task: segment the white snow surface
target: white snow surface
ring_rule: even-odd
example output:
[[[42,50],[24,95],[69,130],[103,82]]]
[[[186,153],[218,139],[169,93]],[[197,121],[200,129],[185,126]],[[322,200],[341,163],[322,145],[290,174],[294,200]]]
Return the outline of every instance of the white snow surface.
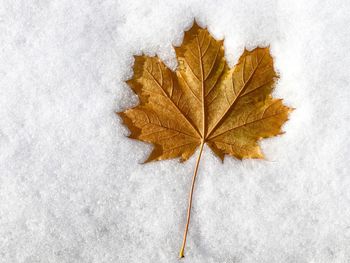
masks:
[[[267,160],[236,160],[227,156],[223,165],[206,146],[195,190],[192,217],[184,262],[267,262],[350,262],[350,44],[350,4],[349,0],[319,1],[263,1],[259,0],[181,1],[44,0],[21,1],[17,0],[1,0],[0,5],[0,263],[25,262],[115,262],[119,263],[148,262],[177,262],[185,222],[187,198],[196,155],[182,165],[177,159],[142,165],[152,146],[126,138],[128,132],[114,112],[126,109],[137,104],[138,99],[124,82],[132,76],[133,55],[144,53],[151,56],[158,55],[172,70],[177,66],[173,45],[181,45],[184,30],[190,29],[194,18],[217,39],[224,38],[226,57],[232,67],[244,49],[270,45],[280,79],[276,87],[275,96],[283,98],[286,104],[296,108],[283,128],[286,133],[282,136],[265,140],[261,144]]]

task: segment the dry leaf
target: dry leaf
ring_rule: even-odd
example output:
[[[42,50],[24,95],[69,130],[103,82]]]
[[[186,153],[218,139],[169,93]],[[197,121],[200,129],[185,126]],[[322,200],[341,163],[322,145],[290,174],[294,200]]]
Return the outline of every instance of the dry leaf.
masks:
[[[288,118],[288,114],[292,109],[283,105],[281,99],[274,99],[271,94],[277,75],[273,67],[273,61],[268,48],[257,48],[251,51],[245,50],[235,67],[231,69],[227,65],[224,55],[223,41],[218,41],[211,37],[207,30],[199,27],[195,22],[193,27],[185,33],[184,40],[181,46],[175,48],[179,66],[175,72],[168,69],[158,57],[135,56],[134,73],[133,78],[127,82],[139,97],[140,105],[119,114],[131,132],[129,137],[153,144],[154,148],[146,162],[180,157],[182,161],[187,160],[199,147],[200,151],[196,164],[191,186],[187,214],[187,220],[180,257],[183,257],[190,216],[194,184],[203,147],[205,142],[222,161],[226,153],[239,159],[248,158],[264,158],[257,141],[263,138],[272,137],[282,133],[281,126]]]

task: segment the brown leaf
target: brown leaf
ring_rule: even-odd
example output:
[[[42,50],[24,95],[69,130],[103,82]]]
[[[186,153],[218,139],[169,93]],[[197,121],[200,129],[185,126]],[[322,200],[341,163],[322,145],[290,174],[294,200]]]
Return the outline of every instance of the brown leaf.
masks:
[[[183,245],[179,256],[183,256],[190,213],[194,181],[203,147],[205,142],[222,161],[226,153],[239,159],[248,158],[264,158],[258,143],[260,139],[282,134],[281,127],[288,118],[288,114],[292,109],[282,104],[282,100],[273,98],[271,94],[277,77],[269,48],[257,48],[251,51],[245,50],[238,62],[231,70],[228,66],[224,56],[223,41],[218,41],[211,37],[208,31],[195,24],[186,32],[181,46],[175,48],[179,66],[175,72],[168,69],[158,57],[135,56],[134,77],[127,82],[140,99],[140,104],[119,114],[131,132],[129,137],[153,144],[154,148],[146,162],[180,157],[183,161],[192,156],[199,145],[200,153],[197,161],[190,194],[188,216]]]

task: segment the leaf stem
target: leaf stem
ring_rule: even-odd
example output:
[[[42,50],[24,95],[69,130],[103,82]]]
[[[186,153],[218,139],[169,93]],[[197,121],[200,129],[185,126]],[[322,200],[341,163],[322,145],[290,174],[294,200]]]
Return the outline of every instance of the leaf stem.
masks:
[[[186,244],[186,241],[190,219],[191,214],[192,200],[194,189],[195,182],[197,174],[200,161],[203,149],[204,144],[204,140],[202,140],[201,143],[200,147],[200,151],[196,161],[196,164],[195,169],[193,174],[191,186],[188,199],[187,218],[186,224],[183,236],[183,240],[179,255],[179,258],[183,258],[184,256],[184,252]]]

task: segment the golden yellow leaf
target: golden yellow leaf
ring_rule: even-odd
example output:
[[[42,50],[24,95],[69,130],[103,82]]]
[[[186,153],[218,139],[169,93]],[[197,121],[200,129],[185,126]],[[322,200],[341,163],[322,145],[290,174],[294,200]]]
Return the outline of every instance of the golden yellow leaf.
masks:
[[[180,157],[182,161],[186,160],[191,157],[198,147],[200,148],[192,181],[187,212],[187,220],[180,257],[183,257],[190,216],[194,184],[203,147],[205,142],[222,161],[227,154],[239,159],[248,158],[264,158],[257,141],[261,139],[282,134],[281,127],[288,118],[288,114],[292,109],[282,104],[282,99],[274,99],[271,95],[277,76],[273,66],[273,61],[268,47],[264,48],[257,48],[251,51],[245,50],[238,62],[232,69],[228,67],[224,55],[223,41],[218,41],[211,37],[208,31],[200,27],[194,22],[192,28],[186,32],[181,46],[175,48],[179,66],[174,72],[167,68],[158,57],[136,56],[134,66],[134,77],[127,82],[140,99],[140,104],[119,114],[131,132],[129,137],[153,144],[154,148],[146,162]]]

